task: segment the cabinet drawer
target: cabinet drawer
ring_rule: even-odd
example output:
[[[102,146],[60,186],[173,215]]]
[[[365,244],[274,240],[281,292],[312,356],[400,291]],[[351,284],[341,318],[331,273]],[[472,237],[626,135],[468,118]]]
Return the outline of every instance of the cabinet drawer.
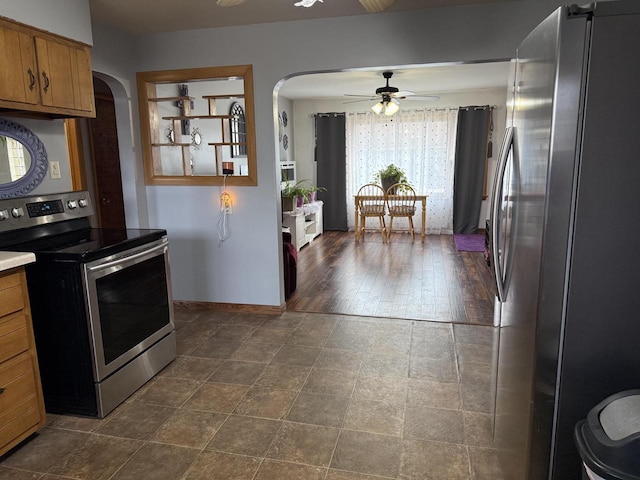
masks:
[[[0,319],[0,363],[25,351],[29,348],[29,339],[27,327],[27,318],[23,315],[15,315],[17,316],[7,317]]]
[[[0,317],[7,315],[20,310],[24,307],[24,302],[22,289],[20,279],[20,275],[17,273],[12,274],[0,277]]]
[[[35,428],[39,423],[39,411],[36,397],[32,396],[24,402],[16,406],[10,411],[0,414],[0,453],[5,453],[1,451],[11,442],[14,442],[26,432]]]
[[[33,424],[38,423],[38,399],[34,373],[31,356],[27,353],[25,353],[0,365],[0,389],[3,389],[0,395],[0,430],[3,436],[0,439],[0,445],[6,444],[12,438],[5,438],[4,435],[5,430],[13,430],[7,427],[15,420],[25,414],[25,404],[27,404],[27,410],[31,409],[31,405],[35,406],[36,412],[35,419]]]

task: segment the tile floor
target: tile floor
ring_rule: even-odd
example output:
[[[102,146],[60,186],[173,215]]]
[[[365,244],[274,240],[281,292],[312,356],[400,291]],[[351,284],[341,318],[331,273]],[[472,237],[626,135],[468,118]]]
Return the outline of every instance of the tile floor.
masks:
[[[444,480],[510,480],[502,472],[491,438],[493,327],[332,315],[288,312],[279,317],[178,309],[176,316],[179,358],[103,420],[51,415],[47,425],[35,438],[0,460],[0,480],[108,479],[201,480],[353,480],[398,479]]]

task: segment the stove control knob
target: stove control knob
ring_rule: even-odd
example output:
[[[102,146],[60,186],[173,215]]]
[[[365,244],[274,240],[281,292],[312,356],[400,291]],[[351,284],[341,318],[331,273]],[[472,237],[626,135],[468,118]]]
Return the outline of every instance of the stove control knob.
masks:
[[[75,200],[71,200],[67,202],[67,206],[70,210],[74,210],[78,205],[76,201]]]
[[[3,221],[8,219],[9,218],[9,214],[8,210],[1,210],[0,213],[0,221]]]
[[[20,207],[16,207],[18,208],[12,208],[11,210],[11,214],[14,218],[18,218],[23,216],[24,214],[24,212],[22,208]]]
[[[84,208],[88,206],[88,201],[86,199],[82,198],[78,200],[78,204],[80,208]]]

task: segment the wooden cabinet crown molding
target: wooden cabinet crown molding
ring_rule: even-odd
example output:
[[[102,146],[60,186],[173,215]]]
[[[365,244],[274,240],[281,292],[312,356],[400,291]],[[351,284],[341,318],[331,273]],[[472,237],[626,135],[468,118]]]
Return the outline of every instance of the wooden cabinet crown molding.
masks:
[[[4,18],[0,16],[0,114],[22,114],[26,111],[57,118],[66,117],[95,117],[95,108],[90,53],[90,46]]]

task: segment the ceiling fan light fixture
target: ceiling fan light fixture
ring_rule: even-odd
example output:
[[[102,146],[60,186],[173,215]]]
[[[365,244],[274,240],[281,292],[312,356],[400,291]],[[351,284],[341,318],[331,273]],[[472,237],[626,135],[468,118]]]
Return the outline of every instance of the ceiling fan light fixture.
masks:
[[[217,0],[217,5],[221,7],[233,7],[245,3],[246,0]]]
[[[399,102],[397,99],[389,97],[388,95],[384,95],[381,101],[372,106],[371,108],[374,113],[378,115],[392,116],[399,111]]]
[[[358,0],[361,4],[368,13],[379,13],[384,11],[388,8],[395,3],[395,0]]]
[[[388,116],[392,116],[393,115],[399,111],[399,102],[395,101],[390,101],[386,103],[386,106],[384,111],[384,115]]]
[[[307,8],[312,6],[318,1],[322,3],[323,3],[323,0],[301,0],[295,3],[294,2],[294,6],[304,7],[308,7]]]
[[[381,102],[379,102],[377,103],[371,107],[372,110],[375,114],[380,115],[385,107],[385,105]]]

